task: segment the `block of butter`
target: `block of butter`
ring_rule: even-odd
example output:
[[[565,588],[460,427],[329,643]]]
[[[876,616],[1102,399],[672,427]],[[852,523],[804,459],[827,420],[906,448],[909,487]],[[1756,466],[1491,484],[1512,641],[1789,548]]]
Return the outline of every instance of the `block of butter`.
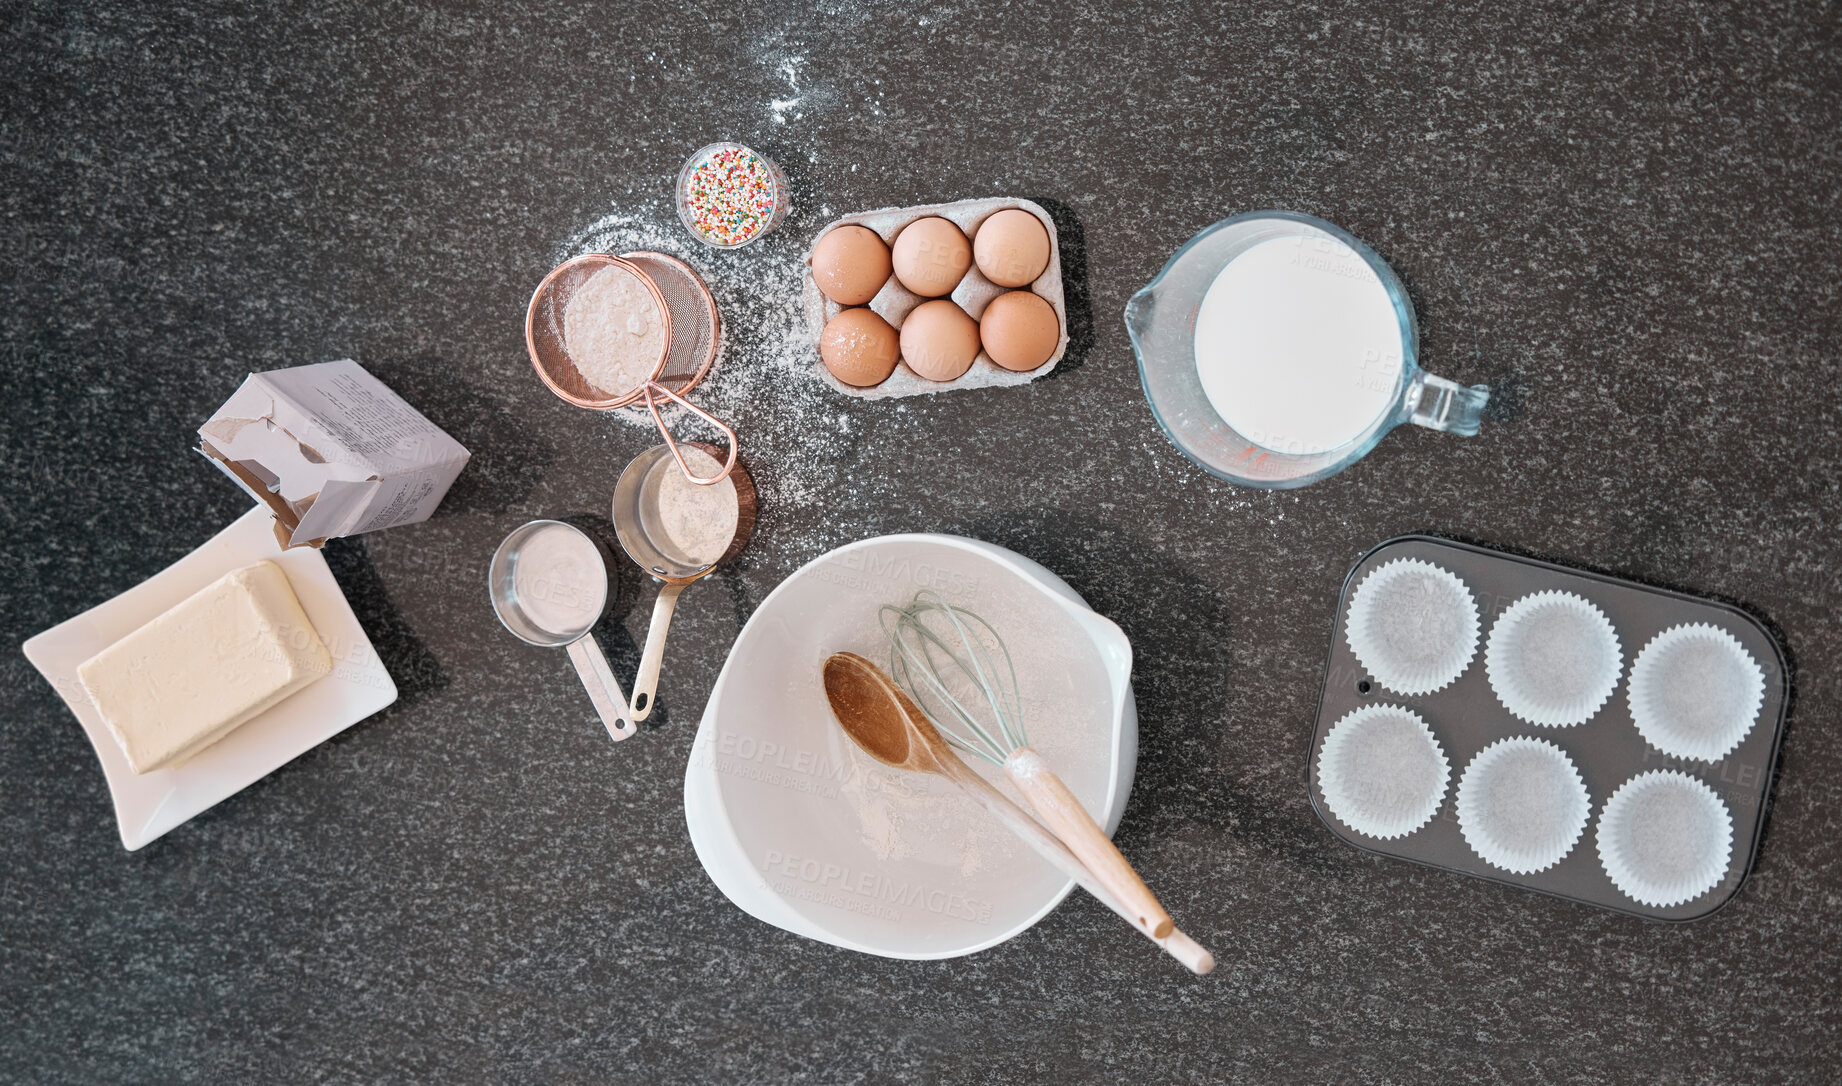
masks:
[[[225,736],[241,724],[333,670],[330,653],[303,610],[284,571],[273,561],[260,561],[230,572],[80,665],[78,679],[137,775],[180,763]]]

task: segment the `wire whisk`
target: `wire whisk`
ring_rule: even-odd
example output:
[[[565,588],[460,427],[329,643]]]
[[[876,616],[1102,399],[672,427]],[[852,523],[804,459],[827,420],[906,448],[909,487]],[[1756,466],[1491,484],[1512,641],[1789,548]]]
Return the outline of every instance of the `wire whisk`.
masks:
[[[978,615],[950,606],[933,591],[921,590],[903,607],[884,605],[878,615],[891,649],[891,678],[925,716],[948,746],[998,765],[1050,831],[1096,879],[1133,923],[1154,939],[1164,942],[1177,930],[1168,913],[1070,789],[1028,743],[1011,652],[993,627]],[[1183,935],[1177,953],[1207,970],[1208,953]]]
[[[950,606],[933,591],[921,590],[905,608],[885,604],[880,611],[882,629],[891,647],[891,674],[953,747],[1002,767],[1012,752],[1028,745],[1014,664],[1007,646],[990,624],[978,615]],[[967,706],[975,694],[983,699],[983,706]]]

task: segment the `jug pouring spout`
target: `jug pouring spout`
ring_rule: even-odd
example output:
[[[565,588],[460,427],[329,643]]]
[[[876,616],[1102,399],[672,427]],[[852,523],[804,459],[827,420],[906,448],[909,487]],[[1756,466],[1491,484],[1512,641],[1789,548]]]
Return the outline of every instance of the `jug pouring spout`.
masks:
[[[1141,289],[1129,299],[1124,312],[1124,322],[1134,343],[1140,343],[1148,336],[1153,320],[1153,312],[1156,302],[1155,292],[1157,284],[1153,283]]]

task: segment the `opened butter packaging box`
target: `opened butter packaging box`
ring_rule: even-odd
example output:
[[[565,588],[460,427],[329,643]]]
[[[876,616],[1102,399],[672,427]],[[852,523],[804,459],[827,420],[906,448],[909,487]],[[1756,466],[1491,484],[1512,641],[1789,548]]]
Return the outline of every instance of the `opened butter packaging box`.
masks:
[[[347,359],[251,375],[199,430],[199,452],[274,513],[276,537],[284,547],[323,545],[325,540],[424,520],[430,516],[471,456],[470,452],[354,361]]]

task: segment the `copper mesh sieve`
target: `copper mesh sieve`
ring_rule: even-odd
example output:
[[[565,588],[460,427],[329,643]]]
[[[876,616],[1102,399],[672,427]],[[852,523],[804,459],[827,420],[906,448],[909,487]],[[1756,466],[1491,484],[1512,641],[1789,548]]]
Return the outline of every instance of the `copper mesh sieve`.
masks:
[[[681,470],[694,484],[711,485],[728,476],[736,462],[738,440],[732,429],[685,398],[713,366],[721,327],[713,296],[697,274],[683,261],[662,253],[640,251],[619,255],[588,254],[570,259],[549,272],[534,293],[527,312],[526,329],[527,349],[536,372],[551,391],[569,403],[592,410],[613,410],[645,403]],[[617,396],[590,384],[571,360],[565,344],[564,317],[571,296],[592,276],[609,265],[623,268],[643,283],[662,313],[662,348],[648,380]],[[721,469],[707,479],[691,472],[658,407],[666,399],[677,402],[718,428],[728,443],[728,456]]]

